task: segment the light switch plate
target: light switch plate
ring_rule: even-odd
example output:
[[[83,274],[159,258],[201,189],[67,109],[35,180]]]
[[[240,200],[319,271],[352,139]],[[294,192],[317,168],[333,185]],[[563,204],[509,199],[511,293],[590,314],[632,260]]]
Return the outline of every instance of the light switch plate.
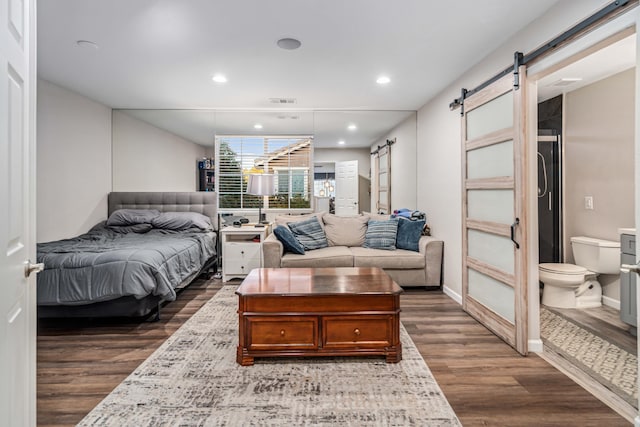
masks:
[[[584,201],[584,206],[586,210],[593,210],[594,208],[593,201],[593,197],[591,196],[585,196]]]

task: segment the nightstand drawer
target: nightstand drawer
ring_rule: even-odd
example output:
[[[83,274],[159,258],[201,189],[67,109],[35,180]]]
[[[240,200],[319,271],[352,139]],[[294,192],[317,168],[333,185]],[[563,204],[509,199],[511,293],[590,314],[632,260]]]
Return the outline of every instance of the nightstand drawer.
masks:
[[[318,346],[318,318],[315,316],[301,316],[273,317],[255,316],[257,317],[246,317],[248,335],[246,338],[248,341],[247,349],[252,350],[300,349],[316,349]]]
[[[260,260],[261,256],[261,247],[260,243],[243,243],[229,242],[224,245],[223,259],[229,259],[242,260],[255,259]]]
[[[387,315],[365,315],[361,316],[328,316],[323,318],[323,348],[352,347],[359,344],[368,347],[386,347],[391,345],[392,340],[393,320],[393,316]]]
[[[260,260],[258,259],[248,260],[228,259],[224,258],[223,267],[224,274],[231,275],[243,275],[248,274],[252,270],[260,267]]]

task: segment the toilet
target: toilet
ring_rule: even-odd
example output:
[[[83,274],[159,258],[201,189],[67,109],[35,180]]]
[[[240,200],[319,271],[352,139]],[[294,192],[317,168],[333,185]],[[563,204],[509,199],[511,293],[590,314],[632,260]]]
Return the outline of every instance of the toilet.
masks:
[[[539,279],[544,285],[542,296],[542,304],[550,307],[561,308],[589,308],[601,306],[602,290],[597,278],[597,274],[619,274],[620,262],[620,242],[578,236],[571,238],[572,250],[576,264],[560,263],[547,263],[539,264]]]

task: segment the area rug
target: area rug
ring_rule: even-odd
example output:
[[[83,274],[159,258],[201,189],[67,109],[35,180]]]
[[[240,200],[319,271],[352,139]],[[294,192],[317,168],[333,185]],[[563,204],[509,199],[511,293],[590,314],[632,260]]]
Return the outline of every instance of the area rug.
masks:
[[[637,356],[598,336],[563,317],[551,311],[541,307],[540,313],[541,323],[541,336],[545,344],[586,373],[611,390],[634,407],[638,406],[638,390],[637,385],[638,365]]]
[[[80,426],[255,426],[460,426],[459,421],[405,329],[401,327],[403,359],[400,363],[387,364],[383,357],[353,357],[256,359],[255,366],[241,367],[235,362],[238,324],[236,286],[225,286],[80,422]]]

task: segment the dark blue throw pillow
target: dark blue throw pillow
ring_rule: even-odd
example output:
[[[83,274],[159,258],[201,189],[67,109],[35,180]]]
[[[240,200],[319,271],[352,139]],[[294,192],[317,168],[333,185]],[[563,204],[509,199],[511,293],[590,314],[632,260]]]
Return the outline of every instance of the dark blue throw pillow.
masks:
[[[305,253],[304,248],[296,238],[289,228],[281,225],[276,227],[273,232],[280,242],[283,244],[285,252],[291,252],[297,254],[304,255]]]
[[[423,220],[416,221],[405,219],[399,219],[396,241],[396,247],[399,249],[404,249],[419,252],[419,242],[422,231],[425,225],[425,221]]]

